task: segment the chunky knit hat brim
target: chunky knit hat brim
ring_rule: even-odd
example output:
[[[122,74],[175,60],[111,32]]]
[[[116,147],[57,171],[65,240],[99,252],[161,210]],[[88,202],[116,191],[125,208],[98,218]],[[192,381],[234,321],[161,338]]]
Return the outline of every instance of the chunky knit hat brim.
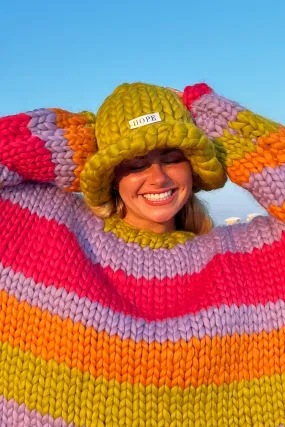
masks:
[[[171,123],[159,122],[133,130],[129,135],[111,144],[100,150],[88,159],[81,174],[81,189],[89,206],[92,207],[100,206],[109,201],[112,196],[112,188],[115,168],[123,161],[143,156],[155,149],[172,148],[176,148],[181,150],[189,161],[191,165],[194,177],[194,191],[204,190],[208,191],[214,189],[221,188],[227,180],[222,166],[217,157],[214,145],[203,133],[203,132],[192,123],[178,122]]]

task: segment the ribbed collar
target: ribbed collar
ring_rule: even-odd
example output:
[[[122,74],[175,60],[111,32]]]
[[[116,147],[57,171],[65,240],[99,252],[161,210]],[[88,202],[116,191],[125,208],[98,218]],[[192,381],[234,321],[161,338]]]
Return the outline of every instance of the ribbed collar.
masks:
[[[195,238],[195,234],[191,232],[181,231],[176,231],[167,233],[159,234],[153,232],[148,230],[143,230],[133,227],[125,222],[120,218],[116,215],[115,215],[105,220],[104,232],[112,232],[119,238],[123,240],[127,243],[136,243],[143,248],[149,246],[151,249],[168,248],[170,249],[178,244],[184,244],[188,240]]]

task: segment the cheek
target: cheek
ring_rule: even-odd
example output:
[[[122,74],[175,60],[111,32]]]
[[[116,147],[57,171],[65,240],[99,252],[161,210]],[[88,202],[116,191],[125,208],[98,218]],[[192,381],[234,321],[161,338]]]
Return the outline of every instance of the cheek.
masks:
[[[121,196],[123,200],[129,199],[135,196],[136,196],[138,191],[141,186],[141,180],[139,176],[137,175],[131,175],[121,178],[118,184],[118,189]]]
[[[191,168],[189,164],[190,163],[182,163],[184,164],[179,164],[175,165],[175,166],[171,172],[171,177],[179,187],[183,187],[186,188],[188,194],[189,193],[190,194],[192,190],[192,185],[193,181]]]

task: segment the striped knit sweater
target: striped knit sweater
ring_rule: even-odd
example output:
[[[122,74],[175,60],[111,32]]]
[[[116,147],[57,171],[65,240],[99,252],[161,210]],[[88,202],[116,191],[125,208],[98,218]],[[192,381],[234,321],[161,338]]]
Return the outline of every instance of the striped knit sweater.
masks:
[[[79,175],[84,161],[94,148],[92,140],[93,131],[89,116],[45,109],[0,119],[0,427],[167,426],[279,426],[285,423],[285,279],[284,188],[285,129],[252,113],[210,92],[191,101],[191,109],[198,125],[221,146],[225,147],[225,164],[232,179],[252,192],[272,215],[254,219],[251,223],[218,228],[206,235],[194,237],[182,232],[158,235],[131,228],[117,217],[104,221],[93,215],[80,196],[63,190],[78,191]]]

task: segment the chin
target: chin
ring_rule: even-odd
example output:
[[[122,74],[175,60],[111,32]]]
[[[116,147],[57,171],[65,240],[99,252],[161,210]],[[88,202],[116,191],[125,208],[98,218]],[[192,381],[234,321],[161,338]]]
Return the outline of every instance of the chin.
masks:
[[[176,213],[173,214],[171,213],[167,215],[155,215],[145,216],[148,220],[156,223],[163,224],[171,220],[175,217]]]

